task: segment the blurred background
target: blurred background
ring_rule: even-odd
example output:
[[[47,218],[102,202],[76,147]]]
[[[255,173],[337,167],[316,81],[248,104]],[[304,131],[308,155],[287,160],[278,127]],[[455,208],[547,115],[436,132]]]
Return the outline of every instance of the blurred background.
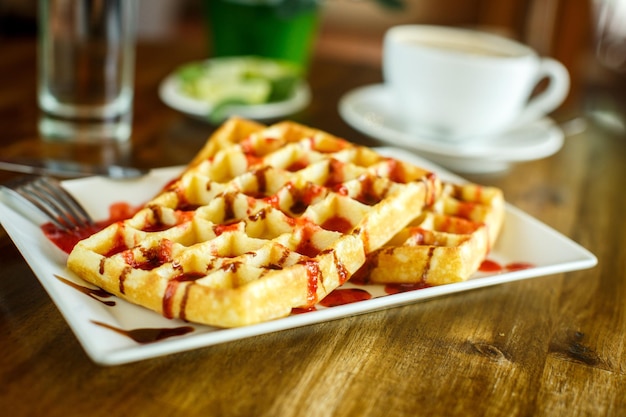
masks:
[[[626,0],[348,0],[319,0],[319,25],[313,48],[313,56],[318,59],[330,58],[348,60],[376,67],[380,65],[383,32],[393,25],[409,23],[433,24],[477,27],[507,35],[530,45],[542,55],[554,57],[564,63],[569,70],[573,81],[569,102],[575,103],[579,94],[589,86],[593,86],[595,96],[585,104],[588,113],[616,129],[624,130],[623,120],[601,114],[608,107],[619,106],[613,96],[622,94],[626,67]],[[211,56],[212,42],[203,0],[140,0],[139,37],[143,42],[170,40],[176,42],[203,43],[207,58]],[[36,35],[37,0],[0,0],[0,44],[11,38]],[[611,109],[610,114],[621,114],[623,109]],[[399,1],[402,7],[387,7]]]

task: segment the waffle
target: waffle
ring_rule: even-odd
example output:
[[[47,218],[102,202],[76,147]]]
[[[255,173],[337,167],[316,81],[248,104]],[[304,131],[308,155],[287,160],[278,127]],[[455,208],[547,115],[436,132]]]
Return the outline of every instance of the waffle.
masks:
[[[115,223],[77,244],[69,255],[67,267],[82,278],[113,294],[169,317],[221,327],[244,326],[289,315],[293,308],[312,306],[362,268],[368,256],[379,249],[436,201],[442,193],[441,181],[429,171],[380,155],[365,147],[357,146],[324,132],[288,122],[267,127],[239,119],[232,119],[219,128],[182,174],[130,219]]]
[[[421,284],[425,286],[441,285],[467,280],[476,272],[496,241],[504,220],[505,207],[503,195],[500,189],[471,183],[455,184],[449,182],[442,184],[437,194],[431,194],[432,199],[424,206],[421,214],[414,217],[410,224],[395,235],[384,247],[369,254],[365,263],[350,279],[354,282],[376,284]],[[233,124],[212,139],[199,154],[195,162],[212,156],[219,150],[236,144],[245,139],[250,133],[263,129],[263,125],[250,122]]]
[[[441,193],[433,204],[426,206],[420,215],[391,239],[384,247],[369,255],[365,265],[353,276],[353,281],[375,284],[420,284],[425,287],[465,281],[477,271],[498,237],[504,218],[504,200],[501,190],[493,187],[486,187],[474,184],[459,184],[444,183]]]

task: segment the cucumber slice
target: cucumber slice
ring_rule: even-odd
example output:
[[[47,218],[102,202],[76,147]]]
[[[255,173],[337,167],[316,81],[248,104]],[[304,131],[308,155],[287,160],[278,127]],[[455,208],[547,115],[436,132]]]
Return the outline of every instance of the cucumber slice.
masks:
[[[186,93],[195,98],[215,105],[225,101],[238,101],[244,104],[258,104],[267,102],[271,92],[271,85],[268,81],[260,79],[243,81],[211,78],[200,78],[195,82],[183,88]]]
[[[193,98],[204,101],[216,107],[221,107],[224,103],[257,104],[285,100],[292,95],[297,84],[301,77],[301,72],[296,65],[272,59],[250,56],[252,57],[226,57],[188,64],[177,70],[177,74],[181,87],[181,92]]]

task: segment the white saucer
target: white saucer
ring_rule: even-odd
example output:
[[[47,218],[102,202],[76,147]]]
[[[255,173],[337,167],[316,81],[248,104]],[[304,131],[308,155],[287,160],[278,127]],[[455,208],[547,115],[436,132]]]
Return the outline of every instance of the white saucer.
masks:
[[[306,107],[309,103],[311,98],[310,89],[307,83],[304,81],[297,86],[293,95],[289,98],[283,101],[252,105],[232,105],[223,110],[222,120],[232,116],[239,116],[244,118],[262,121],[281,118],[294,113]],[[159,95],[162,101],[167,105],[172,108],[195,118],[208,122],[214,122],[219,121],[209,117],[213,109],[211,104],[188,96],[180,92],[180,84],[175,73],[172,73],[161,82],[159,89]]]
[[[420,136],[409,131],[406,124],[396,112],[394,102],[388,89],[382,84],[376,84],[355,89],[342,97],[339,103],[339,112],[346,122],[359,131],[381,141],[413,150],[427,158],[454,171],[468,173],[494,172],[508,169],[513,162],[529,161],[546,157],[555,153],[563,146],[564,134],[551,118],[547,117],[522,127],[468,144],[461,145]]]

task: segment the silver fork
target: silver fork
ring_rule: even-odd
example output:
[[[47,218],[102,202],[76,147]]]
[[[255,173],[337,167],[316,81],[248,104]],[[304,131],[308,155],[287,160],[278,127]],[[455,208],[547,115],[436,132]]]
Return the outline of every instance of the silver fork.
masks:
[[[35,208],[47,218],[53,225],[62,230],[69,232],[94,225],[93,220],[87,212],[61,184],[59,181],[53,178],[44,176],[37,177],[21,177],[6,183],[0,184],[0,188],[15,198],[30,205]]]

